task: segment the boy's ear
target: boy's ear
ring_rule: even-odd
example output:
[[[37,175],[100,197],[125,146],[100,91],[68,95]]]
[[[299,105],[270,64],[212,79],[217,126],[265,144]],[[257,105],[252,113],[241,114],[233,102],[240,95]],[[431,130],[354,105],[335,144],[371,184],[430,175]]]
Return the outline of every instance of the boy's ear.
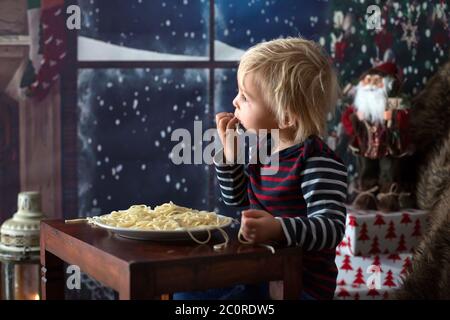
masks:
[[[286,115],[279,125],[279,128],[282,129],[286,129],[291,127],[295,125],[295,121],[288,115]]]

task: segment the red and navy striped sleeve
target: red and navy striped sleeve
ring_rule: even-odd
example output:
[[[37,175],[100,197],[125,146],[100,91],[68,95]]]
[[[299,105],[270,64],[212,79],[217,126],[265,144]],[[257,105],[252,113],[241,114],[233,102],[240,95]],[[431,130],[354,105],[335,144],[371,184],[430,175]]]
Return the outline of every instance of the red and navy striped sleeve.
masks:
[[[215,168],[220,189],[223,202],[227,205],[237,207],[248,206],[249,202],[248,198],[247,189],[249,179],[245,172],[243,164],[228,164],[223,162],[223,149],[215,155],[214,160]]]
[[[316,251],[335,248],[340,242],[344,236],[345,228],[346,209],[344,204],[346,200],[347,188],[347,169],[342,163],[324,154],[319,154],[306,158],[302,167],[300,174],[301,192],[306,203],[306,216],[294,217],[275,217],[281,221],[283,230],[288,246],[294,245],[303,247],[307,251]]]

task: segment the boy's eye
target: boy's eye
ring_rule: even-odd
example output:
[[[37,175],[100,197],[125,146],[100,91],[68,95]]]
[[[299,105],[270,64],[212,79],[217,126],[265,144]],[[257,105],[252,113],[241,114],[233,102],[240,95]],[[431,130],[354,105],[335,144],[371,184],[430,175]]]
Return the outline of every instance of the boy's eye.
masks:
[[[244,94],[241,94],[242,99],[245,101],[247,100],[247,99]]]

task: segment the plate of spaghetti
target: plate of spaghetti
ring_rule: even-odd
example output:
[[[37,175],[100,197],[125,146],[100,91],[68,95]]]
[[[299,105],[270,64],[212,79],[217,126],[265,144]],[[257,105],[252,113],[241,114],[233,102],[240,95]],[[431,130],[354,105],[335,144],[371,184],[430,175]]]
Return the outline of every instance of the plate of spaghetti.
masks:
[[[132,205],[129,209],[125,210],[113,211],[109,214],[88,218],[89,223],[106,229],[118,235],[126,238],[142,240],[182,240],[191,239],[200,244],[208,243],[211,237],[211,232],[216,230],[220,231],[228,243],[228,235],[223,229],[227,227],[232,223],[233,219],[216,213],[179,206],[170,202],[152,208],[146,205]]]

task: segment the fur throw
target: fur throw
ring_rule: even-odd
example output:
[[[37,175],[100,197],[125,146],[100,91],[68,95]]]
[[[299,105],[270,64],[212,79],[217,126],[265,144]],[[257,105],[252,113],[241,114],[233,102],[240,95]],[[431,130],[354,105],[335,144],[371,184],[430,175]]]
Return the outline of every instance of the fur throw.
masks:
[[[421,242],[416,249],[414,254],[412,267],[411,271],[405,280],[403,286],[397,294],[397,299],[450,299],[450,130],[442,144],[438,145],[435,151],[430,155],[428,164],[421,171],[417,188],[417,199],[418,203],[421,208],[429,211],[430,225]],[[446,108],[450,110],[450,103]]]
[[[446,62],[427,83],[425,88],[412,100],[413,111],[411,117],[411,131],[416,148],[417,154],[425,158],[429,155],[433,147],[440,144],[446,137],[449,129],[450,117],[450,62]]]

